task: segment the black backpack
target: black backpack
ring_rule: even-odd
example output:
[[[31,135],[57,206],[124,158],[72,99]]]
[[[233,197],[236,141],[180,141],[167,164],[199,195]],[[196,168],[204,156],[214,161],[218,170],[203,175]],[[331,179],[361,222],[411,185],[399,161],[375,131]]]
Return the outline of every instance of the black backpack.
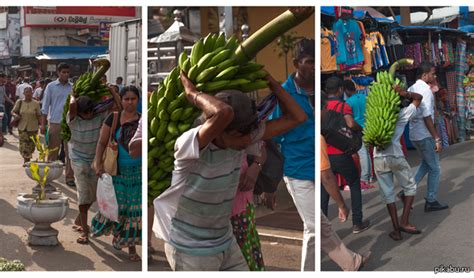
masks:
[[[321,132],[325,139],[327,143],[342,151],[347,154],[351,155],[355,153],[361,148],[362,144],[362,133],[353,130],[348,127],[344,118],[344,106],[347,104],[344,102],[339,102],[336,106],[334,110],[328,110],[326,113],[326,118],[322,121]],[[339,106],[341,109],[339,110]]]

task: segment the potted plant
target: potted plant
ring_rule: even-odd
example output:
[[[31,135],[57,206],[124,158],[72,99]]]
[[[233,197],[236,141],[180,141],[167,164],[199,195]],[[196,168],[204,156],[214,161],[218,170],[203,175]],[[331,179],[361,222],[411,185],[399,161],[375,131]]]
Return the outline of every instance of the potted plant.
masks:
[[[46,162],[45,160],[49,150],[39,143],[39,136],[31,137],[35,143],[40,154],[39,161],[28,162],[25,165],[26,172],[29,177],[38,183],[38,188],[37,192],[32,194],[22,193],[18,194],[17,201],[17,209],[20,215],[34,224],[34,227],[28,229],[28,243],[31,245],[45,245],[49,246],[58,244],[58,231],[50,226],[53,223],[61,220],[66,216],[69,205],[67,197],[58,192],[49,193],[47,189],[47,183],[57,178],[61,175],[63,167],[62,163],[52,162]]]
[[[36,161],[28,162],[23,165],[26,173],[31,179],[35,180],[32,175],[30,164],[35,163],[38,167],[39,174],[42,176],[46,176],[46,183],[44,191],[49,193],[57,190],[49,183],[57,179],[62,175],[64,164],[60,161],[56,161],[50,162],[46,161],[47,158],[50,152],[57,150],[59,148],[48,149],[46,145],[42,145],[40,141],[39,135],[34,136],[30,136],[31,140],[35,143],[39,156]],[[40,184],[38,183],[33,189],[33,193],[40,192]],[[45,174],[45,169],[46,167],[50,168],[47,174]]]

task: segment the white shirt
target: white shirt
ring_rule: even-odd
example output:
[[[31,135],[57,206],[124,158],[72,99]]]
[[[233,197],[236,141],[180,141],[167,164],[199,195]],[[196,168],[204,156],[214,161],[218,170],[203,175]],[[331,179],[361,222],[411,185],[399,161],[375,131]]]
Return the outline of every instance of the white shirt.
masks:
[[[253,143],[247,149],[242,151],[230,150],[221,150],[228,157],[221,162],[222,167],[215,167],[209,168],[207,159],[212,158],[211,152],[220,150],[218,147],[211,143],[200,151],[197,137],[200,126],[191,129],[182,134],[176,141],[174,149],[175,155],[174,168],[170,187],[163,192],[154,200],[155,216],[153,230],[156,236],[170,243],[170,237],[175,236],[171,231],[172,223],[172,219],[178,211],[180,198],[189,189],[186,184],[191,171],[195,171],[206,175],[217,176],[228,173],[230,169],[240,168],[242,160],[242,155],[245,153],[256,155],[260,154],[261,139],[265,130],[265,125],[263,124],[251,135]],[[220,194],[210,194],[200,196],[203,198],[216,198]],[[238,184],[236,183],[232,192],[227,192],[230,196],[235,197],[235,192]],[[228,211],[229,219],[232,210],[231,206]],[[239,171],[236,176],[238,181]],[[189,244],[193,245],[192,240]],[[229,184],[224,185],[229,187]],[[203,244],[204,242],[198,243]]]
[[[414,117],[410,121],[410,141],[419,141],[432,136],[427,128],[423,119],[426,117],[431,116],[434,121],[434,97],[429,85],[425,82],[421,80],[416,80],[418,81],[407,90],[411,92],[417,93],[423,96],[422,102],[418,108],[416,113]]]
[[[39,99],[41,95],[42,91],[42,89],[43,88],[40,87],[36,88],[33,94],[33,98],[38,99],[36,100],[40,103],[42,103],[42,99]]]
[[[17,86],[16,95],[18,98],[19,99],[24,99],[24,91],[25,87],[32,87],[26,82],[23,83]]]
[[[383,150],[380,150],[377,148],[374,149],[374,157],[381,157],[390,156],[399,157],[403,157],[404,155],[400,141],[400,139],[404,131],[406,125],[416,114],[418,110],[414,104],[410,104],[409,106],[404,108],[400,110],[398,117],[394,134],[388,147]]]

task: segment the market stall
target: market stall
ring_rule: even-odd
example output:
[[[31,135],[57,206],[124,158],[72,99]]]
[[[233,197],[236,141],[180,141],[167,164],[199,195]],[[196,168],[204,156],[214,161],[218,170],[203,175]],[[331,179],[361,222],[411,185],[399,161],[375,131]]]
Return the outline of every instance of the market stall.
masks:
[[[472,56],[474,52],[472,45],[472,40],[464,28],[456,29],[433,26],[402,26],[390,18],[385,17],[371,8],[356,10],[350,7],[321,7],[321,81],[324,89],[324,82],[329,76],[337,75],[355,82],[358,93],[369,94],[368,86],[372,81],[377,72],[388,69],[393,62],[402,58],[412,58],[415,62],[412,66],[406,67],[401,70],[398,77],[409,86],[416,82],[416,68],[423,61],[429,61],[435,65],[439,90],[435,93],[436,99],[436,114],[435,123],[443,139],[444,147],[457,142],[461,142],[467,139],[466,131],[470,131],[470,121],[472,114],[471,87],[466,88],[467,84],[466,77],[472,64]],[[406,146],[411,147],[407,134],[405,134]]]

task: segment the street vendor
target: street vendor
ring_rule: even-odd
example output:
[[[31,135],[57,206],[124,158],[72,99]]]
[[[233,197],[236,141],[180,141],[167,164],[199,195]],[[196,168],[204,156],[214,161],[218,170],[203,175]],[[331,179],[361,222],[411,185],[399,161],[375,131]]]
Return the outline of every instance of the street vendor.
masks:
[[[109,111],[105,111],[98,113],[94,113],[94,102],[87,96],[81,96],[77,98],[71,95],[69,106],[67,121],[71,131],[71,138],[68,143],[70,159],[77,185],[78,214],[74,222],[73,229],[81,233],[76,242],[83,245],[89,242],[88,237],[90,229],[87,223],[88,210],[96,200],[96,195],[98,178],[92,166],[96,151],[96,147],[99,137],[102,124]],[[120,96],[114,90],[110,90],[116,104],[120,106]]]
[[[395,131],[390,143],[385,149],[374,148],[374,167],[380,189],[380,193],[383,201],[386,205],[392,222],[393,231],[389,233],[390,238],[397,241],[402,239],[401,232],[412,234],[417,234],[421,233],[415,226],[409,223],[409,217],[411,209],[416,193],[417,186],[411,172],[411,168],[406,159],[401,146],[400,139],[409,121],[416,115],[417,109],[420,105],[423,97],[419,93],[407,92],[396,85],[395,90],[403,97],[411,100],[409,106],[402,108],[398,115]],[[396,201],[393,177],[397,178],[398,182],[403,189],[403,211],[401,219],[401,223],[399,223],[397,210],[395,202]]]
[[[182,134],[177,140],[175,146],[175,162],[171,187],[154,200],[156,220],[155,225],[157,234],[165,240],[165,250],[166,256],[173,270],[193,271],[200,270],[214,271],[223,270],[237,270],[248,271],[249,269],[233,234],[230,219],[234,200],[239,181],[240,169],[244,153],[256,154],[260,141],[274,137],[286,132],[304,122],[307,118],[304,112],[275,79],[268,75],[269,86],[279,101],[283,114],[279,119],[257,124],[257,113],[255,104],[247,95],[235,90],[220,92],[214,96],[200,92],[182,72],[181,80],[185,89],[187,100],[203,111],[204,123]]]

